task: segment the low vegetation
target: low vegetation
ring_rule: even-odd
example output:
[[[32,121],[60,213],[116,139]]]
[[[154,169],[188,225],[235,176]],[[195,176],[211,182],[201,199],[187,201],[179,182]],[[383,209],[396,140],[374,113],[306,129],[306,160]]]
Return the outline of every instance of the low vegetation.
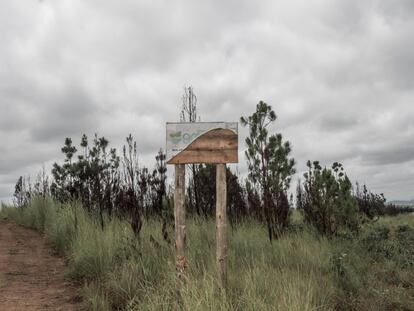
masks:
[[[330,238],[321,235],[314,229],[303,224],[301,214],[296,211],[288,230],[273,243],[268,243],[266,226],[251,220],[229,229],[229,278],[226,290],[220,290],[216,283],[214,260],[214,222],[195,217],[189,220],[188,229],[189,280],[179,295],[175,289],[175,275],[174,248],[162,238],[161,221],[153,219],[144,223],[140,237],[136,238],[130,224],[125,220],[104,218],[105,225],[103,230],[99,218],[90,215],[77,203],[60,204],[51,199],[38,197],[24,209],[3,207],[0,215],[42,232],[53,250],[66,255],[68,263],[67,272],[69,277],[79,284],[85,310],[199,310],[414,310],[414,214],[380,218],[376,223],[366,224],[358,235],[350,232]]]
[[[246,156],[248,171],[245,181],[227,167],[227,184],[228,238],[228,281],[225,287],[219,286],[216,278],[214,254],[215,250],[214,220],[216,171],[214,165],[196,164],[188,165],[185,203],[187,212],[188,280],[178,293],[176,289],[174,239],[173,188],[167,181],[165,153],[159,150],[153,171],[138,162],[138,146],[130,134],[120,155],[109,145],[109,140],[96,135],[91,142],[84,134],[77,148],[68,137],[61,149],[64,155],[63,163],[54,163],[51,178],[44,170],[33,185],[21,176],[16,183],[13,207],[2,206],[0,216],[43,232],[52,249],[68,258],[67,276],[79,284],[85,310],[390,310],[414,310],[414,209],[387,204],[384,195],[372,193],[365,185],[354,188],[341,163],[334,162],[331,167],[323,167],[319,161],[307,161],[308,170],[297,184],[296,201],[289,190],[296,163],[291,154],[291,145],[281,134],[269,132],[277,117],[271,106],[259,101],[253,114],[241,118],[241,124],[248,128]],[[192,122],[197,120],[196,97],[189,87],[185,92],[180,118]]]

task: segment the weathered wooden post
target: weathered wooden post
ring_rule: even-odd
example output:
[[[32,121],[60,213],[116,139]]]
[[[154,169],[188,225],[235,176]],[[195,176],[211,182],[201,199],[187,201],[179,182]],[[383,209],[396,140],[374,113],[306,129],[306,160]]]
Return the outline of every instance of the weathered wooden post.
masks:
[[[179,288],[184,280],[185,282],[186,276],[185,271],[187,266],[186,249],[186,229],[185,220],[186,216],[185,203],[185,164],[175,164],[175,179],[174,202],[175,230],[175,238],[176,260],[176,270],[178,279],[177,282],[177,287]]]
[[[225,287],[226,283],[227,261],[227,239],[226,235],[227,219],[226,203],[227,199],[226,172],[226,164],[217,164],[216,169],[216,263],[219,282],[222,287]]]
[[[227,241],[226,232],[227,215],[226,214],[227,193],[226,176],[226,163],[238,163],[238,127],[237,123],[216,122],[202,122],[184,123],[167,123],[166,130],[166,156],[167,164],[175,164],[175,182],[174,205],[175,222],[176,252],[177,288],[180,288],[181,284],[186,278],[185,272],[187,265],[186,251],[185,200],[185,164],[202,163],[209,163],[217,165],[216,187],[216,261],[219,283],[223,288],[226,282]]]

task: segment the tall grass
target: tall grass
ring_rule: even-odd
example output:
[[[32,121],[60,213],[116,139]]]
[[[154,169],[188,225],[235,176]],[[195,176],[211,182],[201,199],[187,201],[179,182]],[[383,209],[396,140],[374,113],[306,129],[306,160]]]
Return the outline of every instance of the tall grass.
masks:
[[[80,284],[85,310],[249,310],[311,310],[356,309],[376,302],[377,310],[382,310],[378,294],[361,295],[364,286],[370,288],[360,274],[361,270],[378,272],[378,266],[369,261],[365,251],[353,240],[329,240],[316,234],[310,229],[291,231],[270,245],[264,228],[254,221],[246,222],[234,228],[229,227],[228,282],[225,291],[218,287],[215,270],[215,245],[214,222],[189,218],[187,231],[189,270],[188,281],[179,294],[176,291],[174,247],[163,240],[161,233],[161,223],[156,220],[145,221],[140,238],[135,237],[128,222],[117,219],[106,219],[104,229],[76,203],[65,205],[58,204],[48,199],[37,198],[26,209],[5,208],[0,212],[1,216],[13,219],[19,223],[42,231],[51,247],[57,252],[63,253],[68,259],[68,276]],[[401,306],[409,305],[408,290],[393,290]],[[398,266],[392,266],[396,272],[398,280],[406,276]],[[371,282],[378,284],[378,276],[372,275]],[[413,282],[405,279],[408,287],[414,286]],[[342,256],[345,251],[349,256]]]

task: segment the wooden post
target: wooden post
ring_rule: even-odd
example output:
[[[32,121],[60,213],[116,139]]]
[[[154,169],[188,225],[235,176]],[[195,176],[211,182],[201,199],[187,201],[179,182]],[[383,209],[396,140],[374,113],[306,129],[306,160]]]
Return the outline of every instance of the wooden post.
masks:
[[[226,210],[227,201],[226,176],[226,164],[217,164],[216,169],[216,262],[219,282],[222,287],[225,287],[226,281],[226,267],[227,251],[226,228],[227,219]]]
[[[177,289],[182,288],[182,282],[187,280],[186,271],[187,266],[186,249],[185,210],[184,204],[185,200],[185,164],[205,163],[216,164],[216,264],[219,283],[224,289],[227,281],[227,239],[226,235],[227,219],[227,196],[226,173],[226,163],[238,163],[238,122],[181,122],[179,123],[166,123],[166,163],[175,165],[175,183],[174,204],[176,248],[176,259]]]
[[[185,164],[175,164],[175,181],[174,204],[175,228],[175,238],[176,260],[177,284],[177,289],[181,288],[181,284],[186,278],[185,271],[187,267],[186,250],[186,229],[185,220],[186,216],[185,203]]]

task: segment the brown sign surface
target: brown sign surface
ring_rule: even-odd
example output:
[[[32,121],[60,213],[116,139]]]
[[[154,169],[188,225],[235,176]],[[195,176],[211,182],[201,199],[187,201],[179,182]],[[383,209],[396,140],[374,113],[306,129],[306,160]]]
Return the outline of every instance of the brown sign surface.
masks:
[[[210,163],[238,163],[238,146],[237,123],[167,123],[167,164]]]

